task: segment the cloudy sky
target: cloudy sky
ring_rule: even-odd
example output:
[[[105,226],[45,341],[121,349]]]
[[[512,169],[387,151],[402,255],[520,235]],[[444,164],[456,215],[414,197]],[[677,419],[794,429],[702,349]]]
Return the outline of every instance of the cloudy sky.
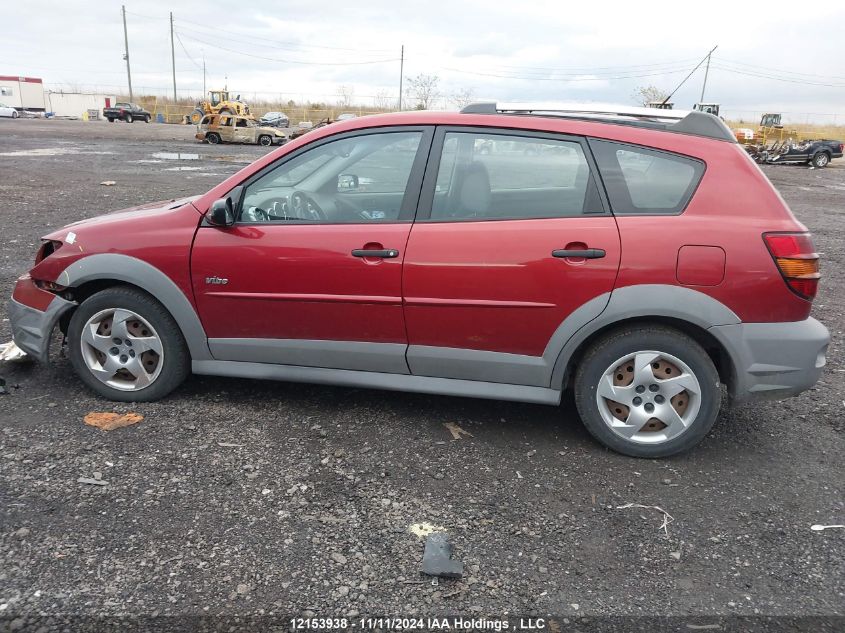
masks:
[[[341,85],[354,90],[354,101],[366,107],[398,96],[400,47],[405,45],[405,78],[422,73],[438,75],[441,108],[450,106],[448,96],[469,91],[478,99],[632,102],[635,88],[650,84],[671,92],[715,44],[705,100],[720,102],[730,115],[783,110],[796,120],[845,117],[845,1],[817,0],[813,2],[686,0],[574,2],[567,0],[498,1],[494,0],[334,0],[304,1],[256,0],[233,1],[125,0],[134,89],[136,93],[172,94],[169,12],[175,14],[177,87],[181,96],[198,96],[202,91],[202,59],[206,62],[208,88],[228,85],[249,100],[263,98],[338,102]],[[4,32],[0,40],[0,73],[41,77],[49,87],[97,89],[110,93],[126,93],[120,2],[64,0],[35,9],[30,3],[10,2],[3,9]],[[701,97],[703,65],[673,97],[676,107],[689,107]]]

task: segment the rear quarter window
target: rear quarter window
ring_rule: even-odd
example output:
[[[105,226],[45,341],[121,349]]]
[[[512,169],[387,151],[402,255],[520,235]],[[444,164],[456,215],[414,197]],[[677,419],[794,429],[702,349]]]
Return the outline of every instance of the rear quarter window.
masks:
[[[700,181],[705,169],[704,162],[686,156],[619,143],[591,139],[589,142],[595,156],[614,214],[679,214],[685,209]]]

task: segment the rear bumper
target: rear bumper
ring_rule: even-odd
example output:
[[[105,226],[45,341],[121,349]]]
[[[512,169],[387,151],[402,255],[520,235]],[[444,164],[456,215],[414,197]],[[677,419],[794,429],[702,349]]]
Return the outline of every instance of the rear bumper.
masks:
[[[731,399],[740,402],[759,399],[779,399],[794,396],[812,387],[818,381],[826,361],[825,356],[830,339],[829,333],[825,326],[812,317],[804,321],[776,323],[743,323],[734,325],[714,326],[708,330],[727,348],[733,362],[734,376],[730,390]]]
[[[19,348],[38,361],[47,362],[49,358],[49,344],[52,333],[61,316],[78,304],[36,288],[28,276],[23,276],[18,282],[13,296],[8,303],[7,312],[11,326],[13,339]],[[27,303],[34,303],[37,307],[32,306]]]

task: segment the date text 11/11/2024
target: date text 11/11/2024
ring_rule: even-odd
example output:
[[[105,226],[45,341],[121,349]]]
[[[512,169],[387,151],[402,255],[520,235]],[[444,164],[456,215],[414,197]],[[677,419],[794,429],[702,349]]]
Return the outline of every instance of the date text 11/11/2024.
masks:
[[[450,616],[451,617],[414,617],[410,618],[394,617],[363,617],[355,619],[346,617],[338,618],[334,617],[291,618],[289,622],[291,631],[344,631],[354,629],[365,631],[375,630],[389,631],[493,631],[497,633],[504,631],[543,631],[549,628],[549,623],[545,618],[523,617],[511,619],[502,619],[494,618]]]

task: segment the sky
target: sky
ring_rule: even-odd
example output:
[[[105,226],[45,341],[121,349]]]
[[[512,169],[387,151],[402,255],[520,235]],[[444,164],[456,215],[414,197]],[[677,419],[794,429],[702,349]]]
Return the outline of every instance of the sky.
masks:
[[[347,94],[362,108],[396,101],[399,92],[400,48],[404,46],[404,81],[421,74],[438,76],[439,107],[455,108],[461,97],[505,101],[591,101],[633,104],[637,87],[651,85],[670,93],[713,47],[704,102],[719,102],[730,117],[756,119],[762,111],[784,112],[788,121],[845,122],[845,1],[829,0],[809,2],[696,0],[571,2],[567,0],[498,1],[494,0],[435,0],[203,1],[125,0],[134,94],[172,94],[170,12],[174,15],[177,92],[181,96],[199,97],[203,89],[203,58],[209,89],[227,86],[245,99],[337,103]],[[61,0],[34,11],[27,3],[11,2],[4,7],[4,32],[0,40],[0,75],[40,76],[49,88],[96,90],[116,95],[127,93],[121,1]],[[703,64],[671,98],[678,108],[688,108],[700,100],[705,68]]]

